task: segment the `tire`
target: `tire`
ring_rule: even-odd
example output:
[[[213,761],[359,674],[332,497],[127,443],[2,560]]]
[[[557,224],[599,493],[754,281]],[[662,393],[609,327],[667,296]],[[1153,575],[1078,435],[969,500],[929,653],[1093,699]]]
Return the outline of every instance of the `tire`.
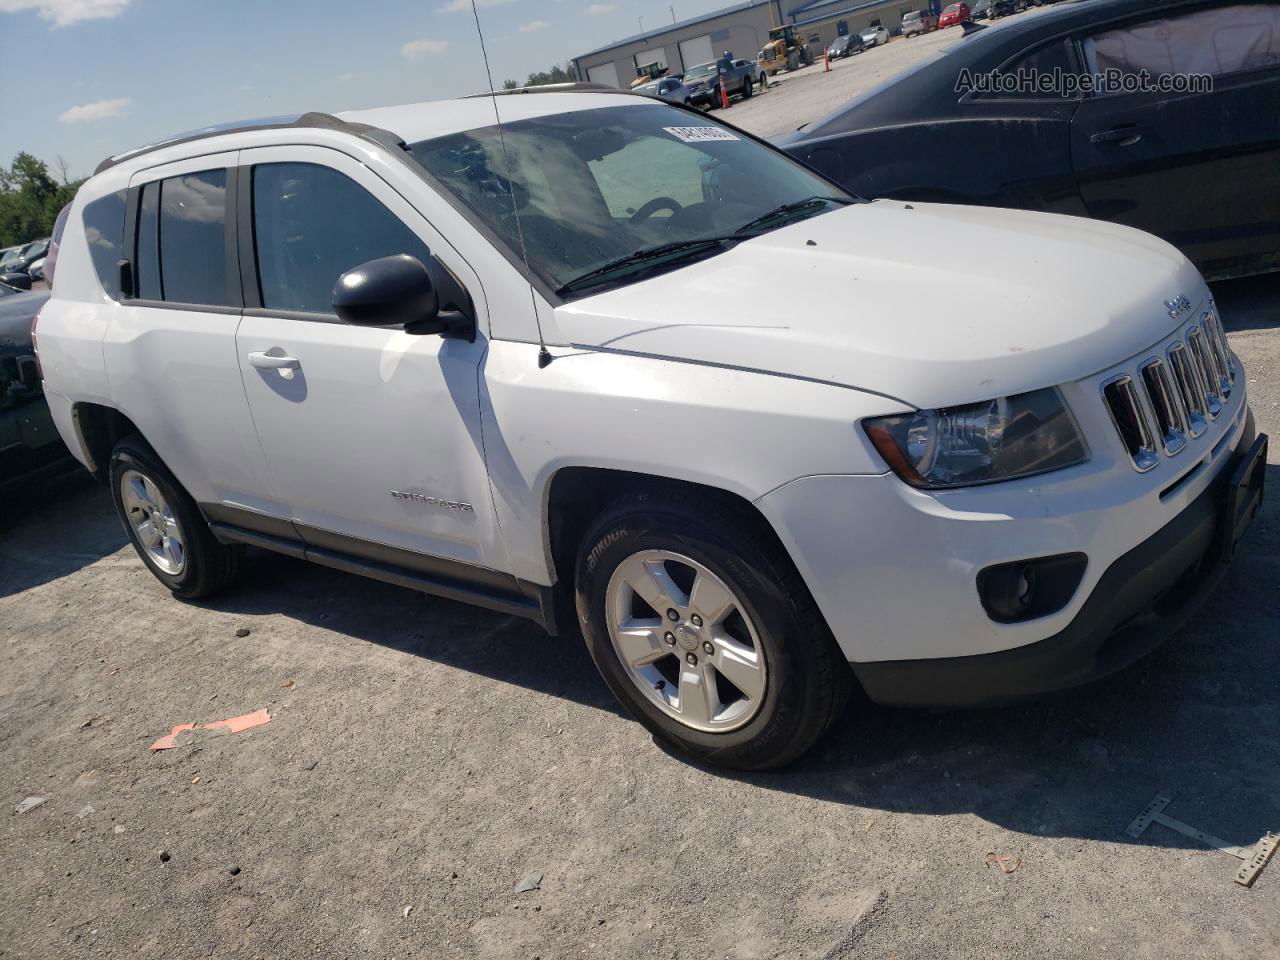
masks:
[[[753,94],[753,83],[750,77],[745,79],[741,93],[741,96],[744,101],[750,99]]]
[[[729,768],[759,770],[784,766],[808,750],[844,711],[854,682],[851,671],[793,563],[753,511],[704,496],[677,491],[630,495],[608,507],[581,544],[576,571],[576,606],[585,641],[600,673],[621,703],[657,738],[694,759]],[[651,595],[655,581],[644,574],[660,567],[676,599],[677,624],[641,597],[640,589]],[[733,613],[717,617],[710,609],[721,605],[704,599],[731,596]],[[711,692],[705,700],[691,694],[699,689]],[[651,598],[661,607],[666,598],[659,592]],[[629,635],[618,629],[634,618]],[[626,659],[619,651],[630,646]],[[705,611],[706,624],[696,614]]]
[[[223,545],[216,540],[194,501],[150,447],[137,435],[119,440],[110,457],[109,483],[117,514],[137,553],[154,576],[180,599],[197,599],[209,596],[224,588],[238,575],[244,551],[243,545]],[[160,534],[155,523],[146,519],[151,515],[160,516],[165,533]],[[143,540],[144,533],[158,537],[150,546]],[[171,546],[176,539],[179,546],[176,550]]]

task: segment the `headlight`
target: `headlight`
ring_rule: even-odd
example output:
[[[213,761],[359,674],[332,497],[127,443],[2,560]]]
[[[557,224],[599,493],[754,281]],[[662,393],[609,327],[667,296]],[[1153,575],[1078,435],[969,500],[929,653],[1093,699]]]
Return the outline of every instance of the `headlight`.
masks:
[[[873,444],[895,473],[908,484],[921,488],[947,488],[995,482],[1060,469],[1087,461],[1089,453],[1077,426],[1057,389],[1052,388],[979,403],[867,420],[863,426]]]

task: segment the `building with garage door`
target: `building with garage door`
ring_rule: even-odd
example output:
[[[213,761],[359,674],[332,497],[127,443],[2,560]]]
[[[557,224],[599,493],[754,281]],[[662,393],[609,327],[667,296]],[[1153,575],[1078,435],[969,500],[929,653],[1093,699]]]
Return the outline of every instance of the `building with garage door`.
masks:
[[[858,32],[872,25],[885,25],[893,35],[899,33],[902,17],[911,10],[937,8],[939,0],[749,0],[705,15],[637,34],[571,60],[580,80],[628,89],[643,68],[655,63],[676,75],[728,52],[735,58],[754,59],[769,40],[769,30],[781,24],[797,25],[816,57],[840,34]]]

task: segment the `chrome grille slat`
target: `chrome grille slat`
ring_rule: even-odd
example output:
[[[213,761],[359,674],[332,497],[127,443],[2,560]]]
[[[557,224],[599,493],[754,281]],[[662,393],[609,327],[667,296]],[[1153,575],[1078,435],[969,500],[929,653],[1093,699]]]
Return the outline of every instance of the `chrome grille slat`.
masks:
[[[1188,444],[1188,430],[1179,394],[1176,390],[1164,361],[1157,357],[1144,362],[1138,369],[1151,409],[1155,416],[1157,431],[1162,446],[1166,455],[1173,456],[1181,452]]]
[[[1224,398],[1230,396],[1235,380],[1235,363],[1220,318],[1215,307],[1211,307],[1205,318],[1205,329],[1219,365],[1221,393]]]
[[[1132,377],[1126,374],[1111,379],[1104,384],[1102,390],[1108,411],[1136,469],[1143,472],[1153,469],[1159,461],[1153,432]]]
[[[1199,328],[1193,326],[1188,330],[1186,338],[1190,355],[1199,375],[1200,385],[1204,392],[1206,411],[1210,420],[1216,419],[1222,408],[1221,398],[1218,389],[1218,376],[1204,337]]]
[[[1182,396],[1190,438],[1195,438],[1201,435],[1207,427],[1208,421],[1204,400],[1204,389],[1199,385],[1197,374],[1189,352],[1183,343],[1179,342],[1170,347],[1168,354],[1175,381]]]

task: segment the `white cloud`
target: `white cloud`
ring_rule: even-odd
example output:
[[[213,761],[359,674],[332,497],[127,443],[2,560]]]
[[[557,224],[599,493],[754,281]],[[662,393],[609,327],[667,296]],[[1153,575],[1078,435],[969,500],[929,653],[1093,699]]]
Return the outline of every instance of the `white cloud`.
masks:
[[[456,13],[472,10],[472,0],[451,0],[443,6],[439,7],[437,12],[444,13]],[[513,0],[476,0],[476,6],[483,8],[501,6],[515,1]]]
[[[550,24],[544,20],[534,20],[519,27],[520,33],[530,33],[546,29]]]
[[[354,74],[350,72],[345,72],[338,75],[336,79],[340,82],[346,82],[351,80],[354,78]]]
[[[421,39],[405,43],[400,50],[401,56],[407,59],[416,59],[431,54],[443,53],[448,47],[448,42],[439,40]]]
[[[114,98],[75,106],[62,113],[58,119],[60,123],[67,124],[96,121],[120,115],[132,104],[131,98]]]
[[[590,16],[596,16],[611,13],[617,10],[617,5],[610,3],[595,3],[586,8],[585,13]]]
[[[42,19],[52,22],[55,27],[63,27],[85,20],[114,18],[124,11],[131,0],[0,0],[0,13],[15,13],[30,10],[36,10]]]

